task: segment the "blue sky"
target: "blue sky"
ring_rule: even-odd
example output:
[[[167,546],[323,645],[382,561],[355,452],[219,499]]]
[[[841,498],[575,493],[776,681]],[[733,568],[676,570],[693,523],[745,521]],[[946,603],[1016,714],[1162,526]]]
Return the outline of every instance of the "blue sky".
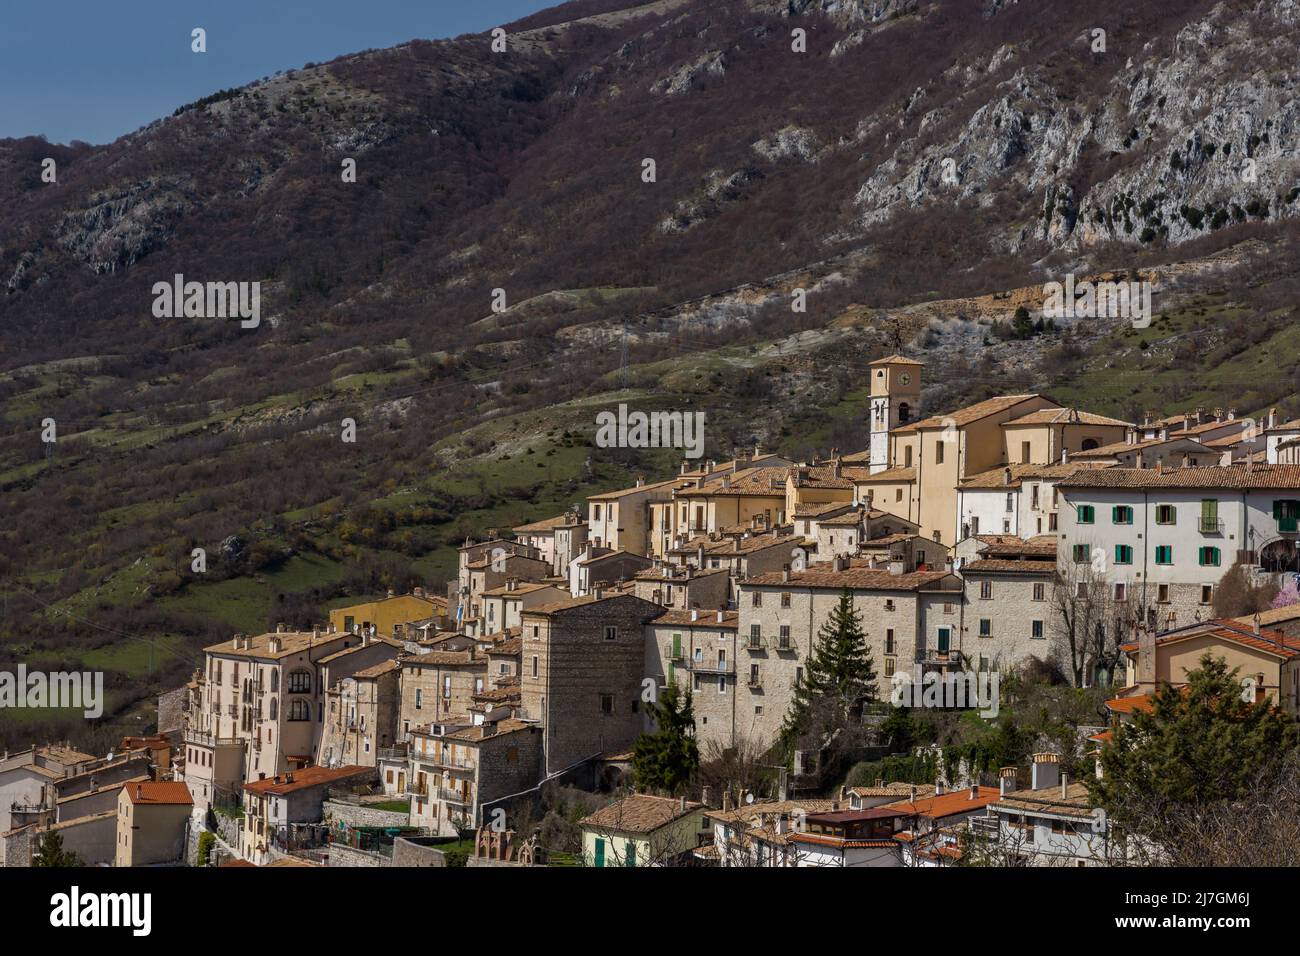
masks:
[[[483,30],[557,4],[557,0],[124,0],[3,0],[0,4],[0,138],[40,134],[55,142],[108,142],[217,89],[242,85],[272,73],[362,49],[390,46],[414,38],[439,38]],[[207,30],[207,54],[191,53],[191,32],[196,26]]]

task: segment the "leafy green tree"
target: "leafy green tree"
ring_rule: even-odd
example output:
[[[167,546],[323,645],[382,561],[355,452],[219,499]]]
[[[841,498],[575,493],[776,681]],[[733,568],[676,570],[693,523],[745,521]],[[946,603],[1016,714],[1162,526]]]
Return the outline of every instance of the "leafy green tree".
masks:
[[[676,794],[685,789],[695,775],[700,761],[698,745],[694,735],[695,727],[692,696],[689,688],[683,692],[674,680],[670,680],[657,701],[648,705],[657,728],[655,732],[642,734],[635,744],[633,756],[633,778],[637,788],[644,791],[655,790]]]
[[[211,853],[216,841],[215,835],[211,832],[205,831],[200,834],[197,851],[196,865],[202,867],[208,866],[210,861]]]
[[[84,863],[77,853],[63,850],[63,838],[58,832],[48,831],[42,836],[37,852],[33,858],[32,866],[37,867],[82,867]]]
[[[881,742],[889,747],[890,753],[910,753],[919,740],[918,728],[908,708],[894,707],[879,726],[878,731]]]
[[[873,660],[850,589],[844,588],[839,601],[819,630],[816,644],[795,687],[792,703],[781,730],[781,744],[790,755],[801,738],[810,737],[821,745],[835,729],[859,725],[864,704],[876,699],[877,689]]]
[[[1015,312],[1012,324],[1012,338],[1020,340],[1031,338],[1035,333],[1035,326],[1026,307],[1020,306]]]
[[[1267,700],[1247,701],[1235,669],[1230,672],[1224,659],[1206,654],[1187,676],[1187,686],[1181,690],[1165,684],[1156,691],[1150,712],[1136,711],[1131,721],[1119,726],[1101,756],[1103,777],[1087,781],[1094,798],[1117,821],[1159,843],[1166,820],[1171,827],[1188,809],[1241,798],[1263,778],[1275,771],[1280,761],[1293,755],[1300,741],[1296,723]]]

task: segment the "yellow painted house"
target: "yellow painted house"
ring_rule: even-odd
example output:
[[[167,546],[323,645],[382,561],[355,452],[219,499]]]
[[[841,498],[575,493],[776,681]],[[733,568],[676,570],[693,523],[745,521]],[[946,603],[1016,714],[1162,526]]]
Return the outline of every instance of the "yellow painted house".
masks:
[[[709,829],[703,816],[705,808],[702,803],[645,794],[632,794],[599,810],[578,823],[583,833],[583,864],[590,867],[622,867],[675,865],[700,846]]]
[[[397,628],[413,622],[433,618],[438,619],[440,626],[445,623],[447,611],[447,600],[426,594],[423,588],[417,588],[409,595],[396,595],[391,590],[386,598],[332,610],[329,614],[330,623],[335,631],[352,633],[369,630],[372,625],[378,634],[387,636],[393,634]]]

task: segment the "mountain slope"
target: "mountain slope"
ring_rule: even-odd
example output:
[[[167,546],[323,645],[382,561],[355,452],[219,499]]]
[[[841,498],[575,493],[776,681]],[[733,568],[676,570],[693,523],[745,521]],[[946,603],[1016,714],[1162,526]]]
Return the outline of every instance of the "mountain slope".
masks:
[[[1181,410],[1186,402],[1292,409],[1297,218],[1296,3],[1172,0],[1152,10],[1106,1],[731,0],[714,2],[581,0],[512,24],[506,53],[493,53],[487,34],[358,53],[219,93],[103,147],[0,140],[0,636],[33,660],[72,665],[124,641],[170,647],[151,674],[140,655],[113,658],[119,709],[185,672],[200,641],[279,620],[312,621],[324,606],[370,588],[441,582],[464,534],[562,509],[590,489],[673,468],[672,457],[592,448],[594,412],[618,401],[706,411],[711,457],[756,440],[794,454],[863,445],[864,363],[903,348],[928,359],[926,405],[939,409],[1008,389],[1042,389],[1114,414]],[[1156,282],[1158,321],[1143,334],[1118,322],[1075,322],[1028,341],[1004,341],[999,325],[1050,279],[1107,270],[1138,271]],[[179,274],[196,281],[261,282],[262,323],[153,317],[154,284]],[[41,182],[40,161],[56,159],[58,183]],[[191,570],[193,548],[207,550],[208,571]],[[58,442],[40,442],[44,420],[57,422]],[[791,311],[794,290],[808,290],[807,312]],[[792,51],[792,30],[806,30],[807,53]],[[1092,50],[1097,25],[1106,27],[1106,52]],[[357,421],[357,441],[342,441],[345,418]]]

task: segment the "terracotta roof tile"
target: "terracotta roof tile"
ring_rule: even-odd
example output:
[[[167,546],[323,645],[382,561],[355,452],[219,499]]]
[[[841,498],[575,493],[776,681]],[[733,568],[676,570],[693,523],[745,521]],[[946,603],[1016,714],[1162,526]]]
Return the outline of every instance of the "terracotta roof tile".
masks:
[[[1247,467],[1244,463],[1228,466],[1213,466],[1180,468],[1161,470],[1153,469],[1114,468],[1079,473],[1062,482],[1062,487],[1079,488],[1221,488],[1245,490],[1258,489],[1300,490],[1300,465],[1278,465],[1260,464]]]
[[[703,803],[687,801],[684,810],[679,799],[642,794],[632,794],[599,810],[579,822],[581,826],[620,832],[651,833],[680,818],[703,807]]]
[[[328,784],[372,771],[374,769],[356,765],[331,768],[313,765],[246,784],[243,789],[251,793],[281,795],[316,786]]]
[[[178,781],[159,781],[155,782],[145,782],[129,783],[122,787],[129,801],[138,805],[193,805],[193,798],[186,784]]]
[[[911,433],[925,429],[934,429],[946,427],[950,423],[960,427],[1011,409],[1021,403],[1044,397],[1037,394],[1019,394],[993,397],[947,414],[932,416],[894,429],[893,434]]]

